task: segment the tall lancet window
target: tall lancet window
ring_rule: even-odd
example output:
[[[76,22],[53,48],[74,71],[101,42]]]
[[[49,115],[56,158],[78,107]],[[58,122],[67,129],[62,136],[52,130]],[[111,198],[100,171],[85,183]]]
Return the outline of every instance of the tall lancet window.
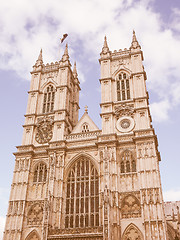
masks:
[[[42,163],[39,163],[36,167],[36,168],[34,172],[33,182],[35,183],[39,183],[46,182],[47,174],[47,168],[46,164]]]
[[[127,173],[134,172],[138,171],[136,169],[136,162],[131,151],[127,150],[126,151],[125,150],[121,156],[121,164],[120,162],[121,173]]]
[[[43,109],[43,113],[48,113],[53,112],[54,108],[54,102],[55,94],[55,90],[53,86],[51,85],[49,85],[46,89],[46,91],[44,93]]]
[[[118,76],[117,81],[117,101],[121,101],[130,99],[130,90],[129,81],[128,77],[126,73],[121,72]]]
[[[93,165],[90,160],[82,158],[75,162],[70,171],[67,179],[66,198],[65,221],[65,228],[83,228],[90,227],[99,226],[99,182],[98,175],[97,171]]]

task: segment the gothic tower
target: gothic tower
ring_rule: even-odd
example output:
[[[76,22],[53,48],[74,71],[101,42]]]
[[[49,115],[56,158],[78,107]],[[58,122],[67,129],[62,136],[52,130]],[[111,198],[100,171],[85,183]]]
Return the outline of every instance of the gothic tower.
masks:
[[[67,44],[64,54],[59,62],[44,65],[41,52],[33,68],[26,115],[25,120],[22,145],[17,147],[15,167],[3,240],[25,240],[82,239],[125,240],[129,239],[136,240],[168,240],[165,219],[159,166],[160,156],[158,149],[157,137],[151,124],[151,118],[149,109],[148,94],[146,88],[146,74],[142,63],[143,59],[143,54],[134,32],[130,48],[113,52],[109,51],[106,36],[99,61],[101,66],[101,107],[102,131],[98,128],[88,114],[87,108],[78,122],[79,98],[80,87],[76,67],[72,70],[69,58]]]
[[[166,239],[166,223],[164,213],[163,201],[161,183],[159,168],[160,154],[158,151],[157,137],[151,124],[151,117],[149,109],[148,93],[146,89],[146,73],[142,64],[143,58],[143,54],[140,46],[136,38],[135,32],[133,30],[133,36],[130,48],[122,50],[111,52],[108,47],[106,37],[105,38],[100,60],[101,68],[101,93],[102,141],[106,141],[106,147],[107,151],[111,152],[111,158],[102,158],[102,163],[104,160],[104,173],[101,174],[103,182],[109,192],[109,204],[107,204],[108,213],[107,218],[108,225],[107,228],[107,239]]]

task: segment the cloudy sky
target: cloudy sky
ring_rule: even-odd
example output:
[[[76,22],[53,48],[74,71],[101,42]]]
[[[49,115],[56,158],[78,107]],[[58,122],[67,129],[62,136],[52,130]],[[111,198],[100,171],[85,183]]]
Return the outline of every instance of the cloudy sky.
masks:
[[[22,132],[22,127],[26,110],[27,99],[30,81],[30,73],[42,47],[44,63],[49,63],[60,60],[64,50],[64,43],[60,47],[60,38],[64,32],[69,34],[67,39],[71,62],[77,61],[77,68],[82,91],[80,97],[80,117],[83,113],[84,105],[88,105],[90,115],[97,125],[101,128],[101,120],[99,116],[100,90],[99,82],[100,74],[98,59],[103,43],[103,37],[107,36],[110,50],[129,48],[131,42],[133,28],[144,53],[144,65],[148,77],[147,86],[150,98],[150,105],[154,128],[158,137],[162,161],[160,163],[164,200],[180,200],[180,177],[179,173],[180,165],[179,147],[180,121],[180,0],[174,0],[50,0],[39,1],[35,0],[7,0],[0,3],[0,72],[1,92],[0,96],[1,116],[0,120],[1,134],[0,197],[0,235],[3,230],[14,166],[14,157],[12,153],[16,151],[16,146],[21,144]]]

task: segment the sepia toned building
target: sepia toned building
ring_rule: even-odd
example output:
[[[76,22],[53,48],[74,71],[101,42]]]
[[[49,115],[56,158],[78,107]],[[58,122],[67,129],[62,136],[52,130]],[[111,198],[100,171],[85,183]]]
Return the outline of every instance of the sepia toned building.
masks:
[[[160,154],[158,150],[158,141],[151,122],[151,117],[149,109],[149,98],[146,86],[147,77],[142,63],[143,59],[143,54],[134,32],[130,48],[112,52],[109,49],[106,38],[100,55],[101,76],[100,80],[101,88],[101,109],[102,129],[98,128],[88,114],[87,107],[79,122],[79,97],[80,85],[75,63],[72,69],[69,57],[67,44],[61,61],[44,65],[41,51],[31,73],[32,77],[29,94],[23,134],[22,145],[17,147],[15,166],[3,240],[68,240],[72,239],[95,240],[173,240],[178,236],[180,221],[178,202],[174,205],[163,202],[161,181],[159,168]],[[173,217],[172,208],[176,208],[176,212]]]

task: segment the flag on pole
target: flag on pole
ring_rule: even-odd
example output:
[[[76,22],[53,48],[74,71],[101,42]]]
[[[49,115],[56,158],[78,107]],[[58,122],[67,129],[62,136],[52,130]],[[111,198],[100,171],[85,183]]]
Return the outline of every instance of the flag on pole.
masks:
[[[62,44],[62,42],[63,42],[68,35],[67,33],[62,35],[64,36],[60,39]]]

